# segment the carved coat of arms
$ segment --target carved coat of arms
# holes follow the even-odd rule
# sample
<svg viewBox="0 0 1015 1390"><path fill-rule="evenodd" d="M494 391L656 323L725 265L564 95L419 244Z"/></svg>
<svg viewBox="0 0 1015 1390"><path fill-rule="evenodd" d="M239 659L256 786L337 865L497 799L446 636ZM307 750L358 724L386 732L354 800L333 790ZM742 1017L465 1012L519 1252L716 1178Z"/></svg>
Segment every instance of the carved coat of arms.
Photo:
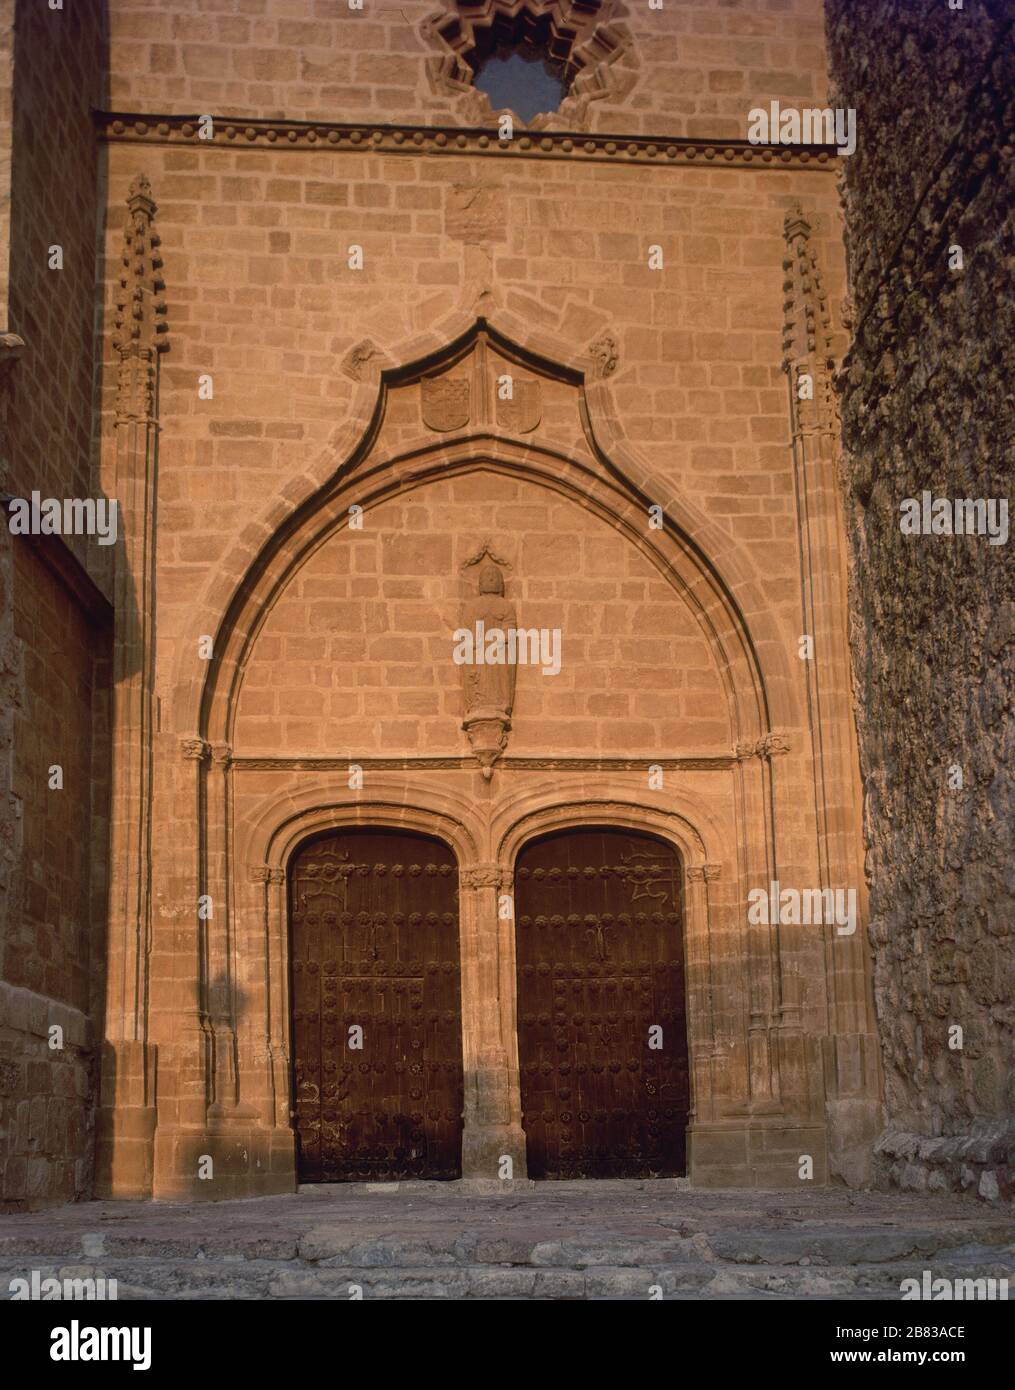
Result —
<svg viewBox="0 0 1015 1390"><path fill-rule="evenodd" d="M513 433L526 433L535 429L541 420L541 397L539 381L530 379L522 379L515 377L512 382L511 396L502 400L498 391L496 406L497 420L499 426Z"/></svg>
<svg viewBox="0 0 1015 1390"><path fill-rule="evenodd" d="M425 424L434 431L445 432L463 428L470 420L470 380L466 377L442 376L422 379L421 387L422 414Z"/></svg>

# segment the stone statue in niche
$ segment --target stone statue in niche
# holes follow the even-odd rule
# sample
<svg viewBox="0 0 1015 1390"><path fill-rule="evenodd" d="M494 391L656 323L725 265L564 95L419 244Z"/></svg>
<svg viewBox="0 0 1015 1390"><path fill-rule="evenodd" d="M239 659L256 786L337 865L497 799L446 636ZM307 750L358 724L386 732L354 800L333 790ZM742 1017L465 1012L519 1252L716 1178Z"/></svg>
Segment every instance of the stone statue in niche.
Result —
<svg viewBox="0 0 1015 1390"><path fill-rule="evenodd" d="M506 747L514 700L516 677L516 662L504 660L503 654L491 661L485 659L485 634L497 633L501 636L517 629L515 606L505 595L505 583L502 569L483 551L478 560L487 559L479 568L478 594L463 605L462 629L477 636L471 650L472 659L461 662L464 698L464 728L486 781L491 778L494 764Z"/></svg>

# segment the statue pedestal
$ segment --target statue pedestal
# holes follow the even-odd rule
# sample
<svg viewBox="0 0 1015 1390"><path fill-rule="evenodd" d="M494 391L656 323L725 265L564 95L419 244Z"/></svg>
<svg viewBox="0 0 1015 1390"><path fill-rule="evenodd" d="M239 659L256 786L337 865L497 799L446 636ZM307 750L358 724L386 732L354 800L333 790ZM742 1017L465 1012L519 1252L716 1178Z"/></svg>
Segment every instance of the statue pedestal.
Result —
<svg viewBox="0 0 1015 1390"><path fill-rule="evenodd" d="M484 779L489 781L492 776L493 765L501 755L507 743L507 736L511 726L510 719L504 710L476 708L467 715L462 726L468 735L473 753L480 765Z"/></svg>

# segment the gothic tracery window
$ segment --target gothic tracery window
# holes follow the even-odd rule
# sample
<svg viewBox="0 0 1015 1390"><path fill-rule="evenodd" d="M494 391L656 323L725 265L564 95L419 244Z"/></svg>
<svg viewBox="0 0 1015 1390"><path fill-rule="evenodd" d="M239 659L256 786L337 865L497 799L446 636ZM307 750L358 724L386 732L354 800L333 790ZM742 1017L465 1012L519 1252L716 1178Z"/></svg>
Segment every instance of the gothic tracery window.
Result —
<svg viewBox="0 0 1015 1390"><path fill-rule="evenodd" d="M625 26L611 22L617 0L445 0L445 10L429 20L423 29L444 55L430 60L431 80L439 93L460 98L465 117L485 122L492 113L507 111L529 126L553 125L582 128L588 103L611 93L618 96L633 79L630 37Z"/></svg>

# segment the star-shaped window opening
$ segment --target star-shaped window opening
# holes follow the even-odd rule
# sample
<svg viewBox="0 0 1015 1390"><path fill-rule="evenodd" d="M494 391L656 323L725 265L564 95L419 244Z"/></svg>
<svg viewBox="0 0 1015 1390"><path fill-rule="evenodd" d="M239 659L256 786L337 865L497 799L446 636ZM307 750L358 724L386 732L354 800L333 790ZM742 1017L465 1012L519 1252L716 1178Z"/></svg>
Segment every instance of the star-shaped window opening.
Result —
<svg viewBox="0 0 1015 1390"><path fill-rule="evenodd" d="M474 28L474 47L465 57L473 73L473 86L486 95L494 111L509 110L527 123L539 115L556 112L567 94L577 69L570 57L575 35L570 31L551 33L549 16L536 17L523 9L515 18L498 14L490 25Z"/></svg>

